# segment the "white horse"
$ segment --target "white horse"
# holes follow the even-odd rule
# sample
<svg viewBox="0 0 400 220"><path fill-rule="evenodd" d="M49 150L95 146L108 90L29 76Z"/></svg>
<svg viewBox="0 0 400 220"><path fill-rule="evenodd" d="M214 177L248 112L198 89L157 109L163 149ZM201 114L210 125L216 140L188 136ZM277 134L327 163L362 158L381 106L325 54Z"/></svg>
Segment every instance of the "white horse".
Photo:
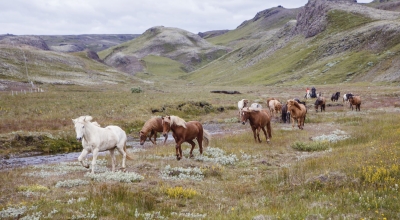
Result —
<svg viewBox="0 0 400 220"><path fill-rule="evenodd" d="M258 103L252 103L250 107L250 108L257 109L262 109L262 105Z"/></svg>
<svg viewBox="0 0 400 220"><path fill-rule="evenodd" d="M83 150L81 154L78 158L78 160L84 167L89 168L89 165L84 165L83 159L88 153L93 152L92 167L91 173L94 173L94 169L96 162L97 157L99 152L109 150L112 160L112 171L115 171L116 158L115 160L114 150L116 149L120 152L123 157L122 162L122 168L125 169L125 162L126 158L131 160L133 159L126 151L126 145L127 137L125 132L120 127L116 126L108 126L104 128L100 127L96 122L91 123L92 117L90 116L82 116L72 120L75 126L76 138L78 141L82 141Z"/></svg>
<svg viewBox="0 0 400 220"><path fill-rule="evenodd" d="M248 106L248 102L250 102L246 99L243 99L239 101L238 104L239 115L239 119L240 121L241 113L243 108Z"/></svg>

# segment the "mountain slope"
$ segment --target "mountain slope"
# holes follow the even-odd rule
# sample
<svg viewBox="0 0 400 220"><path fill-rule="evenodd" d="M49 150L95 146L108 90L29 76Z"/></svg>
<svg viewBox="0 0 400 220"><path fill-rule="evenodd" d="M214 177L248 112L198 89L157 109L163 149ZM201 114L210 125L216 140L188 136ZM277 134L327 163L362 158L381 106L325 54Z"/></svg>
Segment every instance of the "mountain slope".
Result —
<svg viewBox="0 0 400 220"><path fill-rule="evenodd" d="M230 37L228 42L220 41L227 36L221 35L211 42L220 42L224 45L231 45L233 41L237 47L230 53L207 66L184 76L185 79L202 84L214 84L218 85L239 84L289 85L294 84L315 84L353 82L386 82L400 81L400 75L393 64L400 54L400 31L399 13L395 12L380 10L347 1L310 0L301 10L297 17L297 21L289 21L283 26L276 28L269 24L263 28L264 32L258 39L252 41L248 34L242 34L234 38ZM244 28L250 24L245 24L237 29Z"/></svg>
<svg viewBox="0 0 400 220"><path fill-rule="evenodd" d="M126 75L111 68L100 62L94 60L93 55L88 51L73 53L65 53L43 50L33 46L23 45L16 45L0 44L0 78L15 81L56 84L68 84L89 85L110 84L123 83L127 81L132 81L131 77Z"/></svg>
<svg viewBox="0 0 400 220"><path fill-rule="evenodd" d="M177 61L183 64L185 71L191 71L199 67L216 59L229 51L229 48L221 46L216 46L211 44L197 35L178 28L173 28L163 27L154 27L149 29L139 37L133 40L100 52L99 55L107 64L127 73L133 74L145 71L145 67L141 61L144 57L152 55L166 57L172 60Z"/></svg>

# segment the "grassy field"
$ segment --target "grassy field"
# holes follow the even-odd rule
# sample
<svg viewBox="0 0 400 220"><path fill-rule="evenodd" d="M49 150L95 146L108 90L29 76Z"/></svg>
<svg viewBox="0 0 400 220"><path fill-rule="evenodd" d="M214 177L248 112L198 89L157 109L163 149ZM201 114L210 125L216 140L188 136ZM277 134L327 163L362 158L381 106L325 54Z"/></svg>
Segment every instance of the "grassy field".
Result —
<svg viewBox="0 0 400 220"><path fill-rule="evenodd" d="M236 101L244 98L263 104L268 97L275 97L282 101L295 97L301 98L305 91L305 87L222 87L202 86L177 80L165 82L162 75L153 77L153 82L145 84L85 88L77 86L44 86L45 92L14 95L7 92L0 93L0 115L1 155L10 155L26 150L40 150L40 146L27 146L16 141L16 137L47 137L48 145L40 151L47 152L74 151L81 145L75 141L72 119L84 115L90 115L103 126L112 124L121 126L132 140L138 141L138 132L145 121L154 115L175 114L187 120L199 120L207 128L215 129L210 145L200 157L197 146L194 158L188 159L189 145L183 144L184 159L177 161L173 142L155 146L148 142L141 148L128 147L128 151L134 156L135 160L128 160L126 172L111 173L111 159L108 155L99 157L95 175L90 175L88 170L75 161L0 170L0 218L49 219L399 219L399 197L400 171L399 167L400 125L399 93L398 86L353 84L315 86L329 100L332 93L338 91L342 93L351 92L362 96L361 112L350 111L347 104L329 102L325 112L316 113L312 105L314 100L307 100L308 112L304 131L273 119L271 144L267 144L262 136L263 143L255 143L249 126L237 123ZM209 93L213 90L236 90L242 93L237 95ZM196 106L198 102L209 103L207 110ZM131 93L131 88L141 87L141 93ZM151 113L164 108L164 112ZM121 163L119 154L116 162Z"/></svg>

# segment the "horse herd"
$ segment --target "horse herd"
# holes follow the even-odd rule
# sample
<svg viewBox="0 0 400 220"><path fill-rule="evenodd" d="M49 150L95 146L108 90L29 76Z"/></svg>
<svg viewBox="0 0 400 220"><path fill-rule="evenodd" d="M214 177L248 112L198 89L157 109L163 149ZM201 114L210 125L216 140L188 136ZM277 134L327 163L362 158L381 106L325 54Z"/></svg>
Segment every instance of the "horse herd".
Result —
<svg viewBox="0 0 400 220"><path fill-rule="evenodd" d="M284 123L292 121L292 128L297 120L298 129L303 129L307 111L306 103L295 98L288 100L283 104L278 100L274 98L269 98L266 102L268 109L263 109L261 104L257 103L249 104L248 99L243 99L238 102L239 116L240 123L244 124L248 121L253 132L254 140L261 143L260 132L262 130L268 144L272 138L271 119L281 114L280 121ZM128 159L132 160L133 157L127 153L126 148L127 135L124 130L117 126L112 126L102 127L96 122L92 122L92 116L81 116L72 120L75 127L76 139L82 143L83 150L78 159L82 166L89 168L89 165L84 164L83 159L89 153L93 153L91 173L94 173L94 169L98 153L104 151L109 151L112 159L112 171L115 171L116 158L115 160L114 150L117 149L122 156L122 169L125 170L125 160ZM195 146L195 138L199 146L200 155L203 151L203 143L206 148L212 138L208 131L204 129L201 123L197 121L187 121L177 116L164 116L162 117L153 117L146 122L139 133L140 143L142 146L148 138L156 146L157 132L161 132L165 139L163 143L166 143L169 131L171 132L176 144L176 157L178 161L183 157L181 145L185 142L191 144L190 157L193 157L193 150ZM354 105L360 112L361 98L350 93L343 96L343 102L349 102L352 110ZM316 112L320 108L320 112L325 111L326 99L319 93L314 104ZM337 101L340 96L340 92L336 92L331 96L331 101Z"/></svg>

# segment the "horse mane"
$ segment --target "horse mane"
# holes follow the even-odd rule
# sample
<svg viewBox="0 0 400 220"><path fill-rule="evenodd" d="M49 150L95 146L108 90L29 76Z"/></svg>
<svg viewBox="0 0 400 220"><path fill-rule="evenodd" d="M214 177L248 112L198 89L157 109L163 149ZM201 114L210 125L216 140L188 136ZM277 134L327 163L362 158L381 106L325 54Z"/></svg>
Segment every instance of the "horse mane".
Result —
<svg viewBox="0 0 400 220"><path fill-rule="evenodd" d="M300 104L296 101L294 100L290 100L293 101L293 105L297 108L301 110Z"/></svg>
<svg viewBox="0 0 400 220"><path fill-rule="evenodd" d="M92 124L98 127L101 127L99 123L95 121L96 122L92 122Z"/></svg>
<svg viewBox="0 0 400 220"><path fill-rule="evenodd" d="M185 120L177 116L170 116L171 120L170 121L170 125L173 125L174 124L178 126L182 126L182 127L186 128L186 124Z"/></svg>
<svg viewBox="0 0 400 220"><path fill-rule="evenodd" d="M89 122L94 119L93 118L92 116L81 116L75 119L72 119L74 123L78 122L82 123L87 122ZM96 122L93 122L98 124L95 126L99 126L100 128L100 125Z"/></svg>

